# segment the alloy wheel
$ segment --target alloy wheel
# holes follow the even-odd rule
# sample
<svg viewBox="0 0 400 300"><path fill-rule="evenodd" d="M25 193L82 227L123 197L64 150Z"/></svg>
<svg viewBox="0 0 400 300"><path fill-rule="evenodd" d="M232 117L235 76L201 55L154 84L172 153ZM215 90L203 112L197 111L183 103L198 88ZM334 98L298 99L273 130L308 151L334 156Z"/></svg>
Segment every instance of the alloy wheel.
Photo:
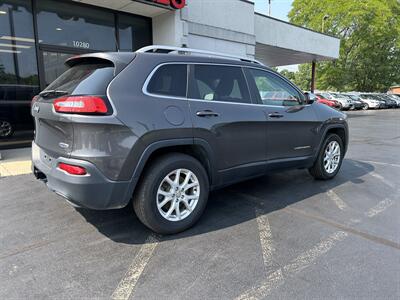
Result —
<svg viewBox="0 0 400 300"><path fill-rule="evenodd" d="M200 184L198 179L194 173L187 169L176 169L168 174L161 182L157 191L156 201L158 210L162 217L169 221L180 221L188 217L194 210L198 203L200 195Z"/></svg>
<svg viewBox="0 0 400 300"><path fill-rule="evenodd" d="M329 174L330 174L334 173L337 169L339 165L341 157L341 152L339 143L336 141L330 141L325 150L323 162L325 171Z"/></svg>
<svg viewBox="0 0 400 300"><path fill-rule="evenodd" d="M11 135L12 131L12 126L10 122L3 120L1 120L0 123L0 137L7 137Z"/></svg>

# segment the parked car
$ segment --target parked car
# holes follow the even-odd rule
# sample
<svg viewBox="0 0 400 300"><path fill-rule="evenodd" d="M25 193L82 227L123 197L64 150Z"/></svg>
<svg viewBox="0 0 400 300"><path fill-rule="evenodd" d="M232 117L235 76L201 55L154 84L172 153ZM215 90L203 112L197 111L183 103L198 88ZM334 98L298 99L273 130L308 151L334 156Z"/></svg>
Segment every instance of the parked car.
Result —
<svg viewBox="0 0 400 300"><path fill-rule="evenodd" d="M206 206L209 191L279 169L306 168L314 178L324 180L332 179L338 173L348 145L348 127L345 114L311 102L296 86L276 72L255 61L216 54L192 49L149 46L132 53L95 53L72 57L65 63L70 68L39 94L31 109L37 127L32 149L33 172L37 178L46 182L48 188L75 205L92 209L113 209L132 204L139 219L153 231L164 234L171 234L187 229L199 219ZM156 53L160 50L167 53Z"/></svg>
<svg viewBox="0 0 400 300"><path fill-rule="evenodd" d="M395 94L386 94L388 97L395 101L397 106L395 107L400 108L400 96L399 96Z"/></svg>
<svg viewBox="0 0 400 300"><path fill-rule="evenodd" d="M39 86L29 85L0 84L0 139L10 138L16 130L33 130L33 120L30 111L30 106L32 97L39 92Z"/></svg>
<svg viewBox="0 0 400 300"><path fill-rule="evenodd" d="M361 99L359 95L354 94L350 94L346 93L345 96L349 97L352 101L355 109L360 109L367 110L368 108L368 104Z"/></svg>
<svg viewBox="0 0 400 300"><path fill-rule="evenodd" d="M339 107L340 110L349 110L352 106L348 98L342 97L339 95L338 97L337 94L329 92L318 92L317 95L319 95L325 98L326 99L333 101L335 101L340 104Z"/></svg>
<svg viewBox="0 0 400 300"><path fill-rule="evenodd" d="M397 106L397 102L389 97L385 94L375 94L375 96L381 100L383 100L386 104L387 108L396 108Z"/></svg>
<svg viewBox="0 0 400 300"><path fill-rule="evenodd" d="M374 95L370 94L360 94L359 96L362 101L368 104L368 108L370 109L374 109L385 108L386 105L383 100L382 102L381 100L376 98Z"/></svg>
<svg viewBox="0 0 400 300"><path fill-rule="evenodd" d="M333 108L341 110L341 106L340 102L334 100L330 100L325 98L320 94L316 94L316 98L317 98L316 102L321 103Z"/></svg>

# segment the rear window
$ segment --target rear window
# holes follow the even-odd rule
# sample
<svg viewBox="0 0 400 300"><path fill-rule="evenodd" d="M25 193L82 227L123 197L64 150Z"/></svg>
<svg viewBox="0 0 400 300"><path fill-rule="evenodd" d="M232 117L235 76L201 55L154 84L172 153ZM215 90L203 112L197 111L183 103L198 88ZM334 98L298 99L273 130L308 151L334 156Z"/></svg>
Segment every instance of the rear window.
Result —
<svg viewBox="0 0 400 300"><path fill-rule="evenodd" d="M159 67L151 79L147 88L147 92L160 95L171 96L186 97L187 81L187 65L183 64L170 64Z"/></svg>
<svg viewBox="0 0 400 300"><path fill-rule="evenodd" d="M46 88L46 90L58 90L65 91L71 95L82 95L86 94L97 95L105 95L107 87L114 75L114 66L110 63L83 63L72 66Z"/></svg>

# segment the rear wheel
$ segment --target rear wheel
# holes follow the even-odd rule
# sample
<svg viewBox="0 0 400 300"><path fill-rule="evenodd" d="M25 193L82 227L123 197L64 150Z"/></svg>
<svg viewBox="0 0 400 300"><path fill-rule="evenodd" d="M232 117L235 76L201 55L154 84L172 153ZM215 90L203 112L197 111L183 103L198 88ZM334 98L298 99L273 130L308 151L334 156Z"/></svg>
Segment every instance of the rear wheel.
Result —
<svg viewBox="0 0 400 300"><path fill-rule="evenodd" d="M363 110L368 110L369 108L369 107L368 103L364 103L362 107Z"/></svg>
<svg viewBox="0 0 400 300"><path fill-rule="evenodd" d="M309 170L310 173L315 179L324 180L332 179L338 173L341 166L344 154L343 140L338 135L334 134L329 134L325 140L321 148L317 158L313 166Z"/></svg>
<svg viewBox="0 0 400 300"><path fill-rule="evenodd" d="M163 234L171 234L180 232L192 226L199 219L205 208L208 199L209 185L207 174L202 165L195 159L188 155L177 153L172 153L160 157L153 161L145 172L136 192L134 196L133 203L134 209L139 219L148 227L155 232Z"/></svg>
<svg viewBox="0 0 400 300"><path fill-rule="evenodd" d="M0 138L7 138L12 136L14 132L14 129L12 124L8 120L0 119Z"/></svg>

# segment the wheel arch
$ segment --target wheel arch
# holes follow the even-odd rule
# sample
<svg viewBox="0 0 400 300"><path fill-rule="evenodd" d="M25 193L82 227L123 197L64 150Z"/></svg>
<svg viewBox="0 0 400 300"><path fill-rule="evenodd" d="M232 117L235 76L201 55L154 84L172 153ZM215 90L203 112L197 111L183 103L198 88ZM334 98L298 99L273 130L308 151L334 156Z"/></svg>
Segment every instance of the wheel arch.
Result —
<svg viewBox="0 0 400 300"><path fill-rule="evenodd" d="M183 153L191 156L198 160L206 170L209 179L210 187L214 181L215 183L216 173L214 159L214 155L210 145L203 139L184 138L182 139L173 139L154 142L146 147L139 160L131 179L130 190L128 191L129 195L132 195L145 169L155 158L168 153Z"/></svg>

